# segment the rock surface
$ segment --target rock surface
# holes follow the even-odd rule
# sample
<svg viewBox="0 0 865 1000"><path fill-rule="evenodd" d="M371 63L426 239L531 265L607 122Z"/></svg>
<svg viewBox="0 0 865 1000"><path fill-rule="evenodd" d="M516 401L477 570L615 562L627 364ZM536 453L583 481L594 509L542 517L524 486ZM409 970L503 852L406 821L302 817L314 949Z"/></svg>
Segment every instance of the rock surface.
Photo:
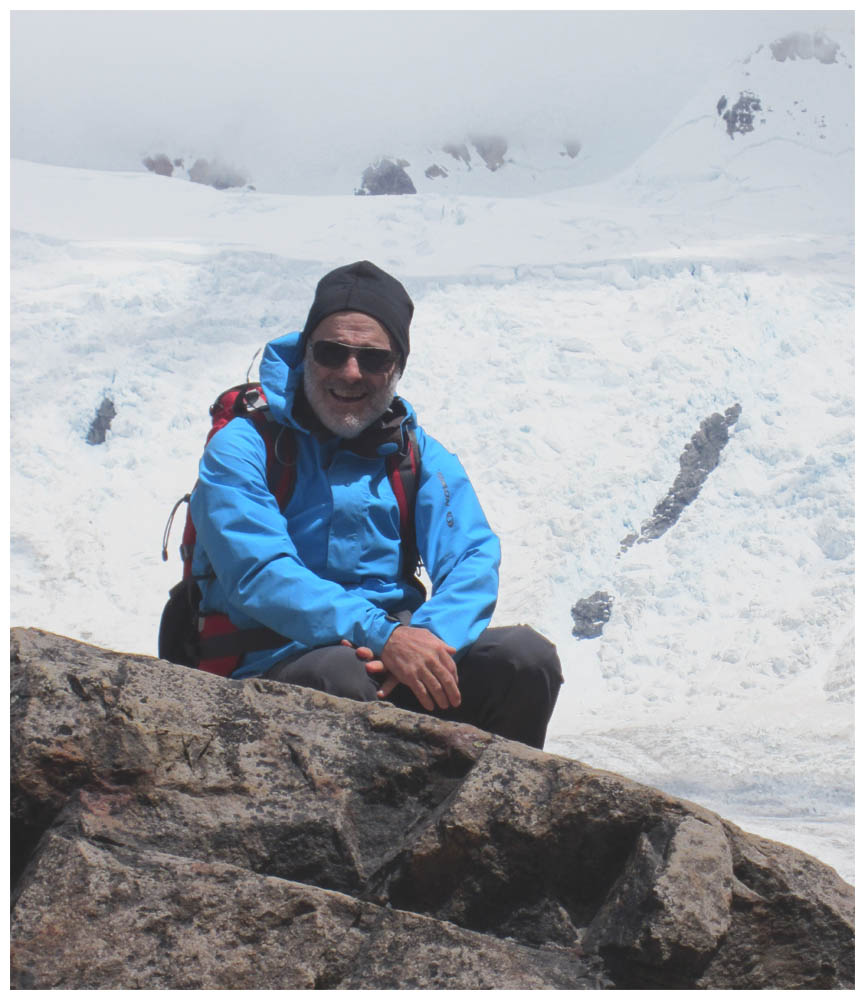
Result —
<svg viewBox="0 0 865 1000"><path fill-rule="evenodd" d="M686 445L680 457L680 470L667 494L656 504L651 517L642 524L639 535L631 533L620 542L620 554L625 553L635 542L646 543L660 537L677 522L682 512L698 495L709 474L718 466L721 452L729 440L729 427L736 423L741 413L741 404L735 403L722 414L714 413L702 421L698 430Z"/></svg>
<svg viewBox="0 0 865 1000"><path fill-rule="evenodd" d="M392 195L413 194L417 193L414 184L404 168L409 165L407 161L401 159L394 161L386 157L380 159L365 169L362 175L361 187L355 191L355 195Z"/></svg>
<svg viewBox="0 0 865 1000"><path fill-rule="evenodd" d="M358 704L274 682L226 680L146 657L117 654L39 631L15 629L12 637L11 738L13 841L12 983L18 989L368 988L828 988L853 986L853 890L829 868L791 848L747 834L707 810L622 778L481 732L379 704Z"/></svg>
<svg viewBox="0 0 865 1000"><path fill-rule="evenodd" d="M117 414L113 401L110 397L106 396L102 400L90 425L86 439L88 444L95 445L104 443L112 421Z"/></svg>
<svg viewBox="0 0 865 1000"><path fill-rule="evenodd" d="M609 594L603 591L595 591L592 595L578 601L571 610L572 617L575 623L571 633L576 637L583 639L599 637L602 633L604 625L609 620L613 604L613 599Z"/></svg>

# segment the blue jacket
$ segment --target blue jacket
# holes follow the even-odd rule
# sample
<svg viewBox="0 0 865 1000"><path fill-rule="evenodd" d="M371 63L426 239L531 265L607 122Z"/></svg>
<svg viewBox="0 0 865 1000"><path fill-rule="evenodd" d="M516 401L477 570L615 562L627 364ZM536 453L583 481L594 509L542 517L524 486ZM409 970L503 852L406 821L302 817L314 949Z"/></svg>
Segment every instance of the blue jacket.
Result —
<svg viewBox="0 0 865 1000"><path fill-rule="evenodd" d="M214 435L204 452L190 506L198 537L192 569L202 589L202 611L224 611L241 629L264 625L292 639L279 649L247 654L233 677L260 675L281 660L311 648L339 643L344 638L379 653L397 624L396 612L412 611L412 625L427 628L462 653L488 625L497 601L500 547L459 460L417 426L413 409L398 396L396 410L402 414L401 431L414 426L421 460L415 506L417 547L433 586L427 602L401 573L399 510L385 471L385 455L398 445L386 442L367 454L353 442L309 430L296 418L295 396L303 377L298 333L290 333L267 345L259 373L274 418L293 427L297 446L297 478L293 493L282 512L266 484L266 446L251 420L236 418Z"/></svg>

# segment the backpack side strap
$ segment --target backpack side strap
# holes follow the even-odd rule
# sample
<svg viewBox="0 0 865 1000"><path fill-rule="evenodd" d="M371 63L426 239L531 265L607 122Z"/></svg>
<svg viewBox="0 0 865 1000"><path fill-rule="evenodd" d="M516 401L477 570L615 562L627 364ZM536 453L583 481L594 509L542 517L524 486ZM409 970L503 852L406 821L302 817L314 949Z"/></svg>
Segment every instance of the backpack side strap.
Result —
<svg viewBox="0 0 865 1000"><path fill-rule="evenodd" d="M387 475L398 504L400 516L401 564L403 577L420 590L426 597L426 591L417 575L420 565L420 558L416 540L415 519L415 503L420 465L419 451L416 434L413 429L409 429L404 448L387 458Z"/></svg>

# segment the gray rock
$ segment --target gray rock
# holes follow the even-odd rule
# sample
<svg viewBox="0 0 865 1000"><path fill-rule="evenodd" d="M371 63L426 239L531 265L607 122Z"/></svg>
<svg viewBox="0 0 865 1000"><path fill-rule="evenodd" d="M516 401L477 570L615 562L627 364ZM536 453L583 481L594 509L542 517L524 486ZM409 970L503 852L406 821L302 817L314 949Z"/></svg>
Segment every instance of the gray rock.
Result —
<svg viewBox="0 0 865 1000"><path fill-rule="evenodd" d="M470 154L467 146L463 143L452 143L443 145L442 151L450 155L455 159L463 161L468 166L470 166Z"/></svg>
<svg viewBox="0 0 865 1000"><path fill-rule="evenodd" d="M575 623L572 634L578 638L597 638L602 634L604 625L609 620L613 604L613 598L605 592L596 591L592 595L577 602L571 610L572 617Z"/></svg>
<svg viewBox="0 0 865 1000"><path fill-rule="evenodd" d="M171 160L164 154L158 154L154 157L147 157L141 162L148 170L162 176L172 176L173 172L173 166ZM175 165L179 165L175 161Z"/></svg>
<svg viewBox="0 0 865 1000"><path fill-rule="evenodd" d="M189 170L189 177L190 181L210 186L218 190L225 190L230 188L241 187L247 184L247 179L242 173L235 169L217 161L209 161L203 158L197 158Z"/></svg>
<svg viewBox="0 0 865 1000"><path fill-rule="evenodd" d="M93 445L104 443L112 421L116 414L116 410L112 399L107 396L102 400L90 425L86 439L87 443Z"/></svg>
<svg viewBox="0 0 865 1000"><path fill-rule="evenodd" d="M836 62L841 46L823 33L818 31L812 34L801 32L794 32L779 39L770 45L772 56L775 60L782 62L788 59L809 59L813 58L824 64L832 64Z"/></svg>
<svg viewBox="0 0 865 1000"><path fill-rule="evenodd" d="M833 871L801 852L744 833L707 810L622 778L460 725L378 704L361 704L262 680L230 681L146 657L117 654L35 630L14 629L12 642L11 721L13 904L13 983L20 988L112 989L125 988L597 988L601 986L736 988L853 987L853 892Z"/></svg>
<svg viewBox="0 0 865 1000"><path fill-rule="evenodd" d="M416 188L404 168L410 164L402 159L395 161L383 157L363 171L361 187L354 192L358 195L391 195L416 194Z"/></svg>
<svg viewBox="0 0 865 1000"><path fill-rule="evenodd" d="M729 439L728 428L736 422L741 412L741 405L737 403L725 410L724 416L716 412L701 422L700 427L687 444L680 458L680 469L670 490L655 507L652 515L641 527L639 534L631 533L620 542L620 555L636 542L645 543L660 537L676 523L682 512L697 496L708 476L718 465L721 452Z"/></svg>
<svg viewBox="0 0 865 1000"><path fill-rule="evenodd" d="M726 108L727 102L724 96L718 102L717 106L718 114L725 120L727 127L727 133L733 140L736 134L745 134L754 130L754 114L762 109L760 98L751 92L741 92L736 102L731 107Z"/></svg>
<svg viewBox="0 0 865 1000"><path fill-rule="evenodd" d="M16 899L12 951L12 988L73 989L362 989L463 989L508 987L524 989L593 988L606 982L581 957L563 949L541 950L464 930L445 922L360 901L346 895L251 872L235 866L88 839L62 827L49 834Z"/></svg>
<svg viewBox="0 0 865 1000"><path fill-rule="evenodd" d="M507 141L504 137L496 135L472 136L470 140L490 171L495 171L501 168L505 162L504 158L508 147Z"/></svg>

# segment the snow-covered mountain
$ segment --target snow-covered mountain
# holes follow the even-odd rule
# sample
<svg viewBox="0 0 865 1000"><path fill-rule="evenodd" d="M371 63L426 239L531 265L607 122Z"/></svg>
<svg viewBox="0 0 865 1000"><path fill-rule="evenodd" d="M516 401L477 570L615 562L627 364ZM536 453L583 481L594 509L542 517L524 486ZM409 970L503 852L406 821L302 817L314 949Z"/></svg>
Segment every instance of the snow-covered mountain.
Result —
<svg viewBox="0 0 865 1000"><path fill-rule="evenodd" d="M798 845L853 877L853 408L852 142L848 132L853 73L847 61L773 59L767 45L728 80L713 83L638 162L607 182L518 198L436 189L404 197L292 197L239 189L223 191L142 172L113 174L13 162L12 391L15 402L12 425L12 619L116 648L153 654L159 611L180 564L160 562L162 529L172 502L190 487L208 424L207 406L221 389L242 379L264 341L302 323L318 276L335 264L367 257L400 276L416 301L412 358L402 386L427 429L460 455L504 544L502 591L495 623L530 621L558 644L566 678L547 747L700 801L754 830ZM706 418L741 406L719 459L696 497L662 536L624 548L678 478L681 452ZM717 102L737 103L745 74L767 120L731 137ZM574 638L571 608L598 591L610 595L610 617L594 640ZM91 422L106 398L115 411L104 444L87 444Z"/></svg>
<svg viewBox="0 0 865 1000"><path fill-rule="evenodd" d="M758 152L767 143L782 142L830 159L852 153L854 129L852 35L818 32L786 35L733 63L721 79L711 81L694 96L683 95L683 109L676 115L662 140L653 145L625 175L654 185L692 179L711 180L732 171L738 184L746 177L768 184L785 180L788 174L773 178L768 171L784 159ZM370 165L359 165L354 187L364 190L363 171L385 173L400 184L380 192L395 194L413 190L418 193L522 196L559 190L593 180L593 160L599 152L580 138L550 124L547 135L534 128L532 138L480 130L426 145L405 146L398 143ZM810 157L800 154L801 167L808 170Z"/></svg>

